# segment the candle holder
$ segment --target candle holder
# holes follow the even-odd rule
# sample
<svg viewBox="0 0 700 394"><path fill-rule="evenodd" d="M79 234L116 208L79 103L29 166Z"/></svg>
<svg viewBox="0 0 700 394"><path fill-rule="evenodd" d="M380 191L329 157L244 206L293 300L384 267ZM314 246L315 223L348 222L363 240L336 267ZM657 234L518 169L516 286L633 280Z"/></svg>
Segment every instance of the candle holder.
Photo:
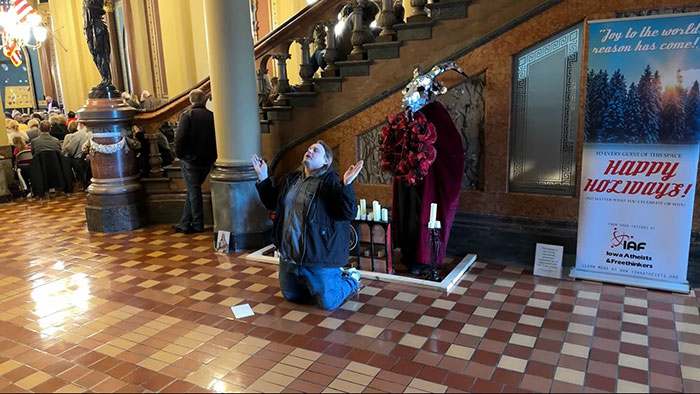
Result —
<svg viewBox="0 0 700 394"><path fill-rule="evenodd" d="M441 228L429 228L430 235L429 244L431 253L430 258L430 271L426 274L425 279L431 281L440 282L441 279L437 271L437 267L440 254L440 249L441 245L440 236Z"/></svg>

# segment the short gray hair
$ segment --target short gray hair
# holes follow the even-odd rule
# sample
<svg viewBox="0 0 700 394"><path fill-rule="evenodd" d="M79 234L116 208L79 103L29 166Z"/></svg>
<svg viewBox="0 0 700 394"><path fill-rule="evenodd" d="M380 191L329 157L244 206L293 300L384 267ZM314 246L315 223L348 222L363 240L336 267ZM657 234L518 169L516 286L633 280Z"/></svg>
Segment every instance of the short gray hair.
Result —
<svg viewBox="0 0 700 394"><path fill-rule="evenodd" d="M190 91L189 95L189 99L192 105L205 104L206 102L206 96L202 90L198 89L194 89Z"/></svg>

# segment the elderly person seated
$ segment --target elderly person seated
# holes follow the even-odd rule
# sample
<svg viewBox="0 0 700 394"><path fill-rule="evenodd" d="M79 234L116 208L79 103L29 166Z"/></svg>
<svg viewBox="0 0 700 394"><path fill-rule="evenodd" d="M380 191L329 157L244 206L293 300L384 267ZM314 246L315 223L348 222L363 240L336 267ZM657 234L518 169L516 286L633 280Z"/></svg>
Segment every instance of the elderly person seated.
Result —
<svg viewBox="0 0 700 394"><path fill-rule="evenodd" d="M140 108L146 111L152 110L158 107L160 104L159 100L155 97L151 95L148 91L144 90L141 95L140 102L141 100Z"/></svg>
<svg viewBox="0 0 700 394"><path fill-rule="evenodd" d="M72 120L68 125L68 133L64 138L63 146L65 147L65 146L69 141L72 138L73 134L77 132L78 128L78 124L77 120Z"/></svg>
<svg viewBox="0 0 700 394"><path fill-rule="evenodd" d="M39 125L40 121L34 118L33 118L29 120L28 124L29 130L26 132L30 142L35 138L39 136L40 132L39 129Z"/></svg>
<svg viewBox="0 0 700 394"><path fill-rule="evenodd" d="M29 138L26 132L19 130L19 123L15 120L10 119L6 121L6 125L8 141L12 141L16 137L20 137L25 143L29 142Z"/></svg>
<svg viewBox="0 0 700 394"><path fill-rule="evenodd" d="M82 147L86 144L90 137L88 130L85 124L74 121L70 125L78 129L76 132L67 136L64 141L62 149L63 154L69 158L71 162L71 166L78 180L83 186L86 191L89 184L89 177L88 172L89 161L86 160L86 154L83 153Z"/></svg>
<svg viewBox="0 0 700 394"><path fill-rule="evenodd" d="M35 156L40 153L46 151L54 151L61 152L60 141L55 137L49 134L52 129L52 125L47 121L42 121L40 124L40 135L32 141L31 148L32 154Z"/></svg>
<svg viewBox="0 0 700 394"><path fill-rule="evenodd" d="M30 176L29 167L32 161L32 157L31 148L27 145L21 137L14 137L11 143L15 146L13 153L15 171L19 171L21 175L21 180L20 184L25 194L28 193L28 186L30 183Z"/></svg>
<svg viewBox="0 0 700 394"><path fill-rule="evenodd" d="M51 115L49 119L50 125L50 135L56 138L60 141L63 141L65 137L68 133L68 128L62 120L62 116L58 115Z"/></svg>
<svg viewBox="0 0 700 394"><path fill-rule="evenodd" d="M140 107L135 95L130 95L130 93L126 92L122 92L121 98L130 106L136 109L139 109Z"/></svg>

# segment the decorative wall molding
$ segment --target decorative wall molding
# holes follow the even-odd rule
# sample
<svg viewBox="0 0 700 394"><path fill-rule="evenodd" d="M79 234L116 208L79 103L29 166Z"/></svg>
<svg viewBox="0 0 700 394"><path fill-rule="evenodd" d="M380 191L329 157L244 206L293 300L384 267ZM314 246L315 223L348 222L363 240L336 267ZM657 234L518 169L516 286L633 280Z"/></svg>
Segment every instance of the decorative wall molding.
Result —
<svg viewBox="0 0 700 394"><path fill-rule="evenodd" d="M251 6L252 31L253 35L254 42L257 42L259 38L259 32L258 9L258 0L250 0Z"/></svg>
<svg viewBox="0 0 700 394"><path fill-rule="evenodd" d="M378 184L391 185L393 176L389 173L381 170L381 153L379 149L381 142L382 128L387 125L386 121L356 136L356 144L357 160L364 160L364 164L363 169L358 176L357 182L365 184Z"/></svg>
<svg viewBox="0 0 700 394"><path fill-rule="evenodd" d="M462 138L463 147L465 154L465 159L462 182L462 190L478 190L482 185L481 177L482 171L482 162L481 157L483 146L483 136L485 112L484 90L486 82L486 76L484 72L451 88L446 94L439 96L438 100L443 104L450 114Z"/></svg>
<svg viewBox="0 0 700 394"><path fill-rule="evenodd" d="M516 56L517 78L514 82L515 86L513 108L514 108L511 138L510 187L512 191L542 193L573 194L575 186L575 145L578 127L578 89L581 73L580 51L582 25L578 25L572 30L570 29L559 36L529 49L523 54ZM542 139L544 134L541 130L528 130L528 116L538 117L544 114L528 114L528 101L532 99L529 95L529 90L536 84L530 77L531 68L538 67L552 56L558 56L564 59L564 96L562 102L562 114L559 141L560 166L555 177L551 172L546 175L531 170L533 161L537 159L525 147L535 139ZM533 141L543 144L552 144L551 140L547 141Z"/></svg>
<svg viewBox="0 0 700 394"><path fill-rule="evenodd" d="M651 9L617 12L616 11L615 18L636 17L642 16L661 15L683 13L696 12L700 12L700 6L684 6L680 7L670 7Z"/></svg>
<svg viewBox="0 0 700 394"><path fill-rule="evenodd" d="M165 71L160 24L158 6L157 0L145 0L145 4L149 45L151 57L152 73L155 90L154 95L160 99L167 99L168 95Z"/></svg>

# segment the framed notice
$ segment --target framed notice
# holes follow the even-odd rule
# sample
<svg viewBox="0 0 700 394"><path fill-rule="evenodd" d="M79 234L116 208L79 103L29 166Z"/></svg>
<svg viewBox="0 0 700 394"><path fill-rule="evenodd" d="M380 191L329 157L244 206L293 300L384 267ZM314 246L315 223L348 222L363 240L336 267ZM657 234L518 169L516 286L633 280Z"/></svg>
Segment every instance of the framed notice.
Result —
<svg viewBox="0 0 700 394"><path fill-rule="evenodd" d="M534 274L538 276L542 276L560 279L562 274L563 246L538 243L536 245L536 251L534 269Z"/></svg>
<svg viewBox="0 0 700 394"><path fill-rule="evenodd" d="M5 86L5 97L6 99L5 108L19 109L24 108L33 108L33 99L30 86Z"/></svg>

